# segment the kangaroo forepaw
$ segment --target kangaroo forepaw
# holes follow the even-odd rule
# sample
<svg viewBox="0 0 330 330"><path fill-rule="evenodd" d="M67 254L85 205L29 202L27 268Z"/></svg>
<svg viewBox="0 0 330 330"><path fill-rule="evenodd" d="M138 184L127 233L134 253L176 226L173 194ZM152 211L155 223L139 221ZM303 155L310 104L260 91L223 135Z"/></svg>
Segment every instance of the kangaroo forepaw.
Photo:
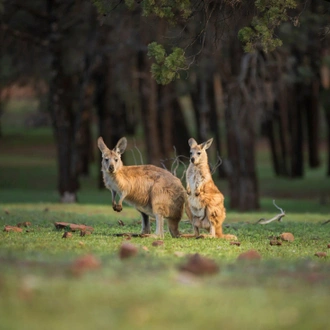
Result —
<svg viewBox="0 0 330 330"><path fill-rule="evenodd" d="M113 206L114 211L119 212L123 211L122 210L122 205L116 204L114 205Z"/></svg>

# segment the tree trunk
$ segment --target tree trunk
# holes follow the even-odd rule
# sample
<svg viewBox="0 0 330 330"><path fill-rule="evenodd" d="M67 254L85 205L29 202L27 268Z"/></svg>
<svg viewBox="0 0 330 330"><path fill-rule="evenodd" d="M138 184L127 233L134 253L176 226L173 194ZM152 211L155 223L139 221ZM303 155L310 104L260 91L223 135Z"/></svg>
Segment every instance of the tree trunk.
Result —
<svg viewBox="0 0 330 330"><path fill-rule="evenodd" d="M326 124L327 134L327 149L328 153L327 166L327 171L325 175L330 176L330 91L329 86L322 88L322 90L320 94L321 96L324 112Z"/></svg>
<svg viewBox="0 0 330 330"><path fill-rule="evenodd" d="M159 140L158 127L157 123L158 119L157 108L157 87L155 81L151 75L150 71L150 67L147 63L146 55L142 50L138 54L139 82L139 89L141 104L141 113L143 124L146 147L147 153L148 163L160 166L161 157L161 153Z"/></svg>
<svg viewBox="0 0 330 330"><path fill-rule="evenodd" d="M58 189L62 202L76 202L77 198L76 193L79 187L78 178L77 173L72 161L74 134L74 125L72 103L71 95L73 87L73 82L72 78L64 73L63 64L64 64L62 44L62 35L59 26L59 19L56 11L56 1L48 0L47 4L50 21L50 34L49 38L50 42L49 46L51 55L51 77L49 85L49 108L52 120L54 131L55 139L57 143L58 165Z"/></svg>
<svg viewBox="0 0 330 330"><path fill-rule="evenodd" d="M325 116L327 124L327 141L328 157L327 172L327 176L329 176L330 178L330 108L329 106L326 110L325 108Z"/></svg>
<svg viewBox="0 0 330 330"><path fill-rule="evenodd" d="M312 168L316 168L320 166L319 145L319 132L320 128L319 122L320 118L319 99L319 94L320 85L319 80L313 79L309 88L310 92L306 98L305 104L306 106L308 142L309 156L309 166Z"/></svg>
<svg viewBox="0 0 330 330"><path fill-rule="evenodd" d="M293 178L299 178L303 177L304 171L303 145L303 129L302 124L303 118L304 100L301 92L302 88L299 84L295 84L295 92L290 99L293 103L289 104L291 119L290 117L291 137L291 172L290 176Z"/></svg>
<svg viewBox="0 0 330 330"><path fill-rule="evenodd" d="M259 208L259 196L257 179L255 167L255 145L254 116L250 113L242 100L242 96L238 86L234 86L229 90L228 103L226 110L226 118L227 146L229 163L227 166L227 177L229 182L230 208L242 211L254 210Z"/></svg>
<svg viewBox="0 0 330 330"><path fill-rule="evenodd" d="M95 74L96 88L95 104L97 109L99 124L99 136L102 136L106 144L109 148L113 148L121 137L123 137L125 133L125 107L116 91L113 73L113 65L115 65L108 56L104 56L98 72ZM102 173L100 171L98 183L100 190L104 188ZM101 163L102 156L99 152L99 163Z"/></svg>

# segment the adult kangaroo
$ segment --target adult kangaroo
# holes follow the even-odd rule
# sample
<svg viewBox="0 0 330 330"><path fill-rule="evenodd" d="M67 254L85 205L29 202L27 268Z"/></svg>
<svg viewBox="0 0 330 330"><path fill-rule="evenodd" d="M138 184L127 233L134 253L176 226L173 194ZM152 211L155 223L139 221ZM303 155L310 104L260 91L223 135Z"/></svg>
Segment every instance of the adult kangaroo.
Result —
<svg viewBox="0 0 330 330"><path fill-rule="evenodd" d="M222 225L226 216L226 210L224 204L224 197L215 184L212 178L208 162L208 158L206 150L211 146L213 139L209 139L208 141L199 144L191 137L188 142L190 149L190 163L186 172L187 191L188 197L188 203L192 216L191 221L194 229L195 237L199 236L199 230L202 229L209 231L209 237L231 239L237 239L236 236L227 234L228 235L223 234Z"/></svg>
<svg viewBox="0 0 330 330"><path fill-rule="evenodd" d="M183 213L186 197L186 192L179 179L166 170L152 165L147 165L125 166L121 160L121 156L124 152L127 146L127 139L124 137L119 140L114 149L110 150L104 142L102 137L99 137L97 143L102 155L102 168L104 184L112 192L112 205L114 210L118 212L122 211L122 203L124 200L129 204L136 208L142 215L142 234L150 234L150 226L149 217L154 217L156 220L156 235L163 239L164 235L164 219L168 219L168 227L172 237L180 237L178 225ZM116 195L119 194L119 199L116 203Z"/></svg>

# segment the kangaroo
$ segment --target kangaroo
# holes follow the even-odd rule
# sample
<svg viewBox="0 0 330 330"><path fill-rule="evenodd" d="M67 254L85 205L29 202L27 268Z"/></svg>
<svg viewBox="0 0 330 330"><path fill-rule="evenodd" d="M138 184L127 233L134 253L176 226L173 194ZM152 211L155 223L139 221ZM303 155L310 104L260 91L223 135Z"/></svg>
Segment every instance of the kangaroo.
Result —
<svg viewBox="0 0 330 330"><path fill-rule="evenodd" d="M208 163L208 158L206 150L211 146L213 139L210 139L204 143L198 144L192 137L188 141L190 148L190 163L186 172L186 178L188 199L188 203L192 216L191 220L194 230L195 237L202 237L206 236L215 238L238 239L233 235L225 235L222 231L222 224L226 216L226 211L224 205L224 197L223 195L216 186L213 180ZM199 230L201 229L205 229L209 231L209 235L200 235Z"/></svg>
<svg viewBox="0 0 330 330"><path fill-rule="evenodd" d="M152 165L125 166L121 160L121 156L124 152L127 146L127 139L124 137L120 139L113 150L108 149L101 136L98 139L98 147L102 154L102 165L103 179L105 186L112 192L112 205L114 210L118 212L122 211L122 203L124 199L128 203L137 209L142 214L142 234L150 234L150 228L149 217L154 217L156 220L156 235L163 239L164 236L164 218L168 220L168 227L172 237L179 237L178 224L182 216L186 198L186 192L179 179L166 170ZM117 193L120 197L116 203L116 197Z"/></svg>

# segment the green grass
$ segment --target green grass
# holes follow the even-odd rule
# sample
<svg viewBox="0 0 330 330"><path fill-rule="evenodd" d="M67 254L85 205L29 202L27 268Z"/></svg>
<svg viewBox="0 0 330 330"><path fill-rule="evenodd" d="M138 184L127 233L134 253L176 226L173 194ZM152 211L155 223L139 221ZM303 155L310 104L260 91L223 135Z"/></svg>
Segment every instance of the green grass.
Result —
<svg viewBox="0 0 330 330"><path fill-rule="evenodd" d="M90 177L82 178L77 205L58 205L56 155L52 134L48 129L19 130L4 128L5 136L0 141L0 227L30 221L32 226L24 229L22 233L0 232L0 328L8 330L79 329L198 329L206 328L212 329L328 329L330 274L329 257L317 258L315 252L328 252L327 246L330 242L330 224L323 224L330 216L330 179L325 177L325 165L315 170L307 170L304 180L290 180L273 177L269 155L262 146L258 153L258 168L260 181L261 207L257 212L237 213L228 208L228 192L225 180L217 183L226 196L227 215L225 233L235 234L242 245L236 246L220 239L172 239L166 230L163 246L153 247L154 238L133 238L129 240L113 235L122 232L140 232L139 213L126 205L121 213L115 213L110 206L110 192L96 189L99 164L93 164ZM210 258L220 267L217 274L201 277L180 271L180 266L186 263L189 255L195 253ZM55 229L55 221L86 224L94 227L94 234L82 237L77 232L69 239L62 238L63 232ZM78 276L71 272L76 258L91 254L100 261L101 267ZM122 244L128 242L138 247L138 255L124 261L119 258L119 250ZM279 212L273 205L273 198L286 213L283 221L262 225L254 224L261 218L271 218ZM292 242L283 242L281 246L270 246L270 237L277 236L284 232L291 232L296 239ZM242 262L237 260L239 254L252 249L258 251L263 258L258 261ZM181 221L180 232L192 233L190 223ZM125 223L124 228L117 223L120 219ZM156 225L152 222L153 232Z"/></svg>
<svg viewBox="0 0 330 330"><path fill-rule="evenodd" d="M20 233L0 232L0 316L3 329L88 329L92 328L137 329L199 329L206 325L211 329L223 328L228 329L294 329L327 328L330 281L330 265L328 259L320 259L314 256L315 252L326 251L330 238L328 225L322 225L325 216L318 214L302 219L301 214L291 214L290 219L265 225L258 225L245 222L260 217L260 212L241 216L244 221L226 221L231 226L224 231L237 235L241 245L236 247L221 239L173 239L166 233L163 246L155 247L151 245L155 238L133 238L129 241L112 235L121 232L139 232L140 228L138 212L126 207L121 214L114 213L109 207L100 205L64 205L52 204L8 204L0 206L0 225L15 225L19 222L30 221L32 226ZM198 253L214 260L221 270L217 274L201 277L180 271L180 266L186 263L186 255ZM56 230L54 224L57 220L90 225L95 229L92 235L82 237L74 232L72 238L62 239L63 231ZM100 260L102 268L89 271L78 277L69 272L76 257L91 254ZM118 252L122 243L130 242L139 248L138 255L121 261ZM283 232L292 232L296 239L292 242L285 242L280 246L269 246L270 236L277 236ZM241 262L236 259L240 254L251 249L258 250L263 260L255 262ZM181 232L191 232L191 226L183 221L180 225ZM124 227L118 225L119 219L125 223ZM229 218L238 216L230 213Z"/></svg>

